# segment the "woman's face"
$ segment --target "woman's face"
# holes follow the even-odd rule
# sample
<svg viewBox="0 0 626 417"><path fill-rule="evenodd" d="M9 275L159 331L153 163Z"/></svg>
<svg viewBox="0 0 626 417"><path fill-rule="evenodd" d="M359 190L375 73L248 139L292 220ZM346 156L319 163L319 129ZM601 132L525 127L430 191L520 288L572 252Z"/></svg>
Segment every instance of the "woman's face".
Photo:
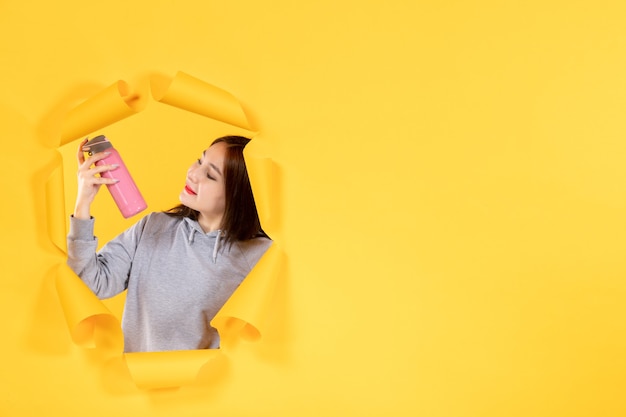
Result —
<svg viewBox="0 0 626 417"><path fill-rule="evenodd" d="M199 220L203 228L208 225L211 230L219 228L225 209L225 186L223 174L224 172L224 163L226 155L226 143L220 142L209 147L198 160L191 165L187 172L186 183L184 188L179 195L180 200L182 204L199 212L200 216Z"/></svg>

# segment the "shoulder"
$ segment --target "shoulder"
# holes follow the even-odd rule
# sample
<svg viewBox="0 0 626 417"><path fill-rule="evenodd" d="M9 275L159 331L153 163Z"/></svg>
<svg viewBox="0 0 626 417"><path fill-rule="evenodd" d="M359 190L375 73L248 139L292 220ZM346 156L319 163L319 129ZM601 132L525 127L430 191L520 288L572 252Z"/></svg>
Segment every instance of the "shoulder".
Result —
<svg viewBox="0 0 626 417"><path fill-rule="evenodd" d="M272 240L266 237L258 237L256 238L250 239L242 241L238 241L236 242L243 251L253 251L260 250L265 251L270 247L273 242Z"/></svg>
<svg viewBox="0 0 626 417"><path fill-rule="evenodd" d="M144 234L152 234L159 233L177 228L182 222L182 218L171 216L161 212L152 212L141 219L136 225L141 228Z"/></svg>
<svg viewBox="0 0 626 417"><path fill-rule="evenodd" d="M144 217L149 221L153 223L160 224L175 224L181 221L183 219L180 217L172 216L167 214L164 212L152 212Z"/></svg>
<svg viewBox="0 0 626 417"><path fill-rule="evenodd" d="M272 244L274 242L270 239L265 237L259 237L251 239L242 241L237 241L234 243L240 251L242 255L248 263L250 268L254 267L254 266Z"/></svg>

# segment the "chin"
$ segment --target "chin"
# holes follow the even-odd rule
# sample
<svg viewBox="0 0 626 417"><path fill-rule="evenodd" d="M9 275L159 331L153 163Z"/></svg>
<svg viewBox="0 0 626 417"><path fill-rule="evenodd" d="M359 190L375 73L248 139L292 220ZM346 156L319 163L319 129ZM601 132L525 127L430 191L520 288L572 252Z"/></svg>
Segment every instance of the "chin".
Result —
<svg viewBox="0 0 626 417"><path fill-rule="evenodd" d="M179 196L179 201L181 204L190 208L192 208L188 203L188 197L183 190Z"/></svg>

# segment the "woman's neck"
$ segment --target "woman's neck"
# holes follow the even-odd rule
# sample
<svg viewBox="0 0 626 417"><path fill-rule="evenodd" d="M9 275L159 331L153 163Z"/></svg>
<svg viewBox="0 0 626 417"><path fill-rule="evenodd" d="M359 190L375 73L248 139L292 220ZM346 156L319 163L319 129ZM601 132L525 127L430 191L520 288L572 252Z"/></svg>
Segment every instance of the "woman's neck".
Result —
<svg viewBox="0 0 626 417"><path fill-rule="evenodd" d="M213 231L219 230L221 227L222 216L214 218L210 218L207 216L200 213L198 218L198 222L200 226L205 233L209 233Z"/></svg>

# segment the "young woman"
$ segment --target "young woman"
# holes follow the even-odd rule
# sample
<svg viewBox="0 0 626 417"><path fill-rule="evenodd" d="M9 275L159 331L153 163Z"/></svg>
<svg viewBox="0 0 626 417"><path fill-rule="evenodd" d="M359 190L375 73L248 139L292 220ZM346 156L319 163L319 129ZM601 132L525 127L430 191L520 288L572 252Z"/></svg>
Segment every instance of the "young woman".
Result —
<svg viewBox="0 0 626 417"><path fill-rule="evenodd" d="M98 243L94 233L94 219L90 213L90 207L101 185L115 182L96 175L105 171L115 172L115 167L110 165L97 167L93 164L107 155L102 152L85 159L81 144L78 151L78 191L74 213L71 217L68 238L68 264L99 298L108 298L128 289L122 323L126 352L205 349L219 347L219 336L209 323L272 243L261 228L243 156L243 150L249 139L238 136L227 136L215 140L189 169L179 197L181 204L165 212L151 213L96 251Z"/></svg>

